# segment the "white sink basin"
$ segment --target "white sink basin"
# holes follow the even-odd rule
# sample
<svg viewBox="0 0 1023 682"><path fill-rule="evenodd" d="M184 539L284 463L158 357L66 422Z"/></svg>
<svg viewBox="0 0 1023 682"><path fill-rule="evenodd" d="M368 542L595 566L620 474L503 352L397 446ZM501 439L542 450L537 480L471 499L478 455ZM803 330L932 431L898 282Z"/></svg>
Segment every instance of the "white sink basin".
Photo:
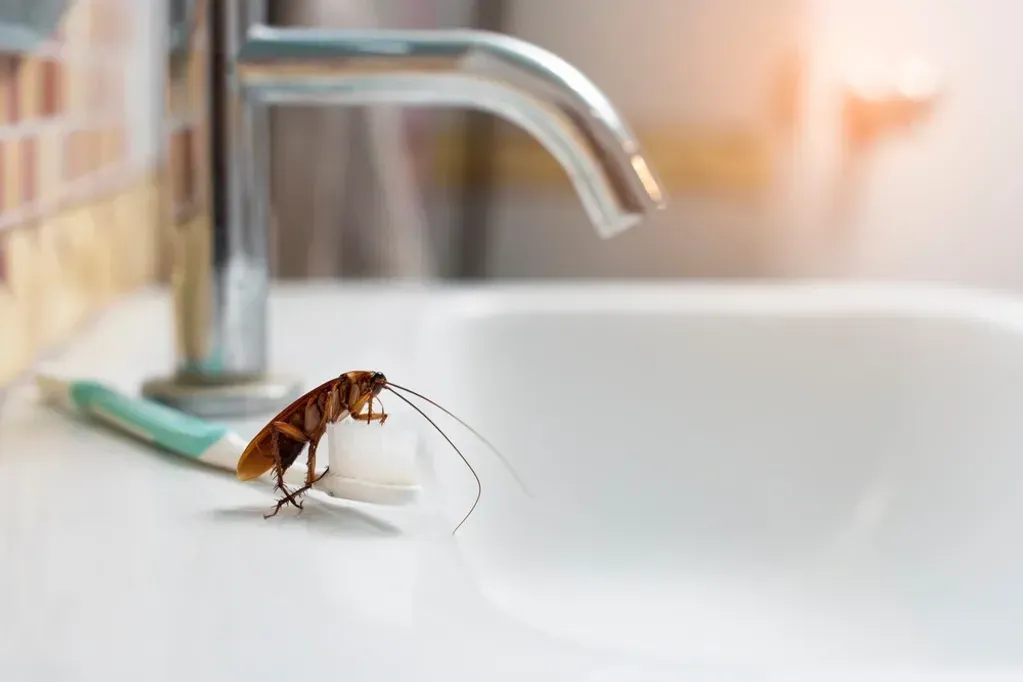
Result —
<svg viewBox="0 0 1023 682"><path fill-rule="evenodd" d="M1023 680L1023 311L1016 303L957 292L863 287L617 287L516 289L456 297L433 322L417 382L497 443L535 495L527 500L487 451L459 432L484 483L481 506L460 532L463 551L493 604L536 629L599 648L711 666L822 667L833 675L847 666L930 671L1013 666ZM448 486L450 518L456 522L475 491L461 463L438 450L438 467Z"/></svg>
<svg viewBox="0 0 1023 682"><path fill-rule="evenodd" d="M395 424L415 424L427 435L434 474L423 506L400 510L320 500L301 513L264 521L273 492L167 456L37 406L28 387L15 388L0 415L0 476L10 493L0 498L0 679L271 680L342 676L347 680L494 680L752 682L1023 680L1023 310L1019 302L959 291L854 285L738 286L576 284L430 291L370 286L291 286L274 292L273 367L301 375L309 387L349 369L376 369L450 407L499 446L534 495L527 498L479 441L442 415L439 422L472 461L484 484L481 505L453 539L449 535L476 495L472 477L444 441L393 397L384 400ZM147 292L116 306L54 361L72 375L99 378L129 391L169 366L173 340L166 292ZM264 419L235 425L251 435Z"/></svg>

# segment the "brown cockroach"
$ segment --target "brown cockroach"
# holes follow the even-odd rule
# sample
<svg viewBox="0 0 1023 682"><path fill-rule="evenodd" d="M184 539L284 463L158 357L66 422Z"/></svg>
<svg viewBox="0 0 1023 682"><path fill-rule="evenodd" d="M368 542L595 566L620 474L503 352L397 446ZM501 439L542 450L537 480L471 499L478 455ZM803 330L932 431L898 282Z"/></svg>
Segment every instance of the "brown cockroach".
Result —
<svg viewBox="0 0 1023 682"><path fill-rule="evenodd" d="M515 473L501 454L478 432L445 408L421 394L391 382L380 372L359 370L346 372L329 380L304 394L282 410L260 430L243 451L236 465L236 476L241 480L252 480L274 469L275 489L284 493L273 510L263 516L269 518L275 515L289 502L301 509L302 505L298 497L313 487L328 471L315 475L317 447L328 426L347 418L383 425L389 415L384 412L373 412L373 405L382 390L387 389L406 403L427 420L452 447L472 473L477 485L477 493L473 505L454 531L458 529L473 512L481 496L481 484L478 476L462 453L432 419L398 390L413 395L440 409L474 434L496 454L516 479ZM288 491L284 481L285 472L292 466L307 445L309 449L305 484L294 491Z"/></svg>

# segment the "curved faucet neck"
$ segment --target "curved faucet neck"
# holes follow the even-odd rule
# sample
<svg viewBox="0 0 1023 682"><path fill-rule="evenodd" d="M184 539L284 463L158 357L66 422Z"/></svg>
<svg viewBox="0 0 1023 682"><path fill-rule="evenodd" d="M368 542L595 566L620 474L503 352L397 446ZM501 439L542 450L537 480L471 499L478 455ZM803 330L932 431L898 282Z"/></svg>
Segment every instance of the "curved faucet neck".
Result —
<svg viewBox="0 0 1023 682"><path fill-rule="evenodd" d="M177 365L173 378L148 382L143 391L150 397L197 414L221 416L273 411L298 395L296 383L274 379L268 371L269 207L269 129L266 107L279 104L445 106L486 110L526 130L563 166L599 236L612 237L666 204L666 195L631 132L610 102L582 73L545 49L508 36L482 31L328 30L266 26L266 0L214 0L203 4L206 33L207 76L212 84L204 91L209 137L207 168L199 174L211 179L210 215L174 233L179 240L174 280Z"/></svg>
<svg viewBox="0 0 1023 682"><path fill-rule="evenodd" d="M233 58L233 74L246 101L256 104L310 104L343 105L389 104L470 108L490 112L526 130L556 158L569 176L599 236L610 237L638 223L647 212L665 207L666 193L642 154L639 143L607 98L579 71L555 55L524 41L491 32L468 30L420 31L373 29L343 30L270 27L258 24L250 27L245 41Z"/></svg>

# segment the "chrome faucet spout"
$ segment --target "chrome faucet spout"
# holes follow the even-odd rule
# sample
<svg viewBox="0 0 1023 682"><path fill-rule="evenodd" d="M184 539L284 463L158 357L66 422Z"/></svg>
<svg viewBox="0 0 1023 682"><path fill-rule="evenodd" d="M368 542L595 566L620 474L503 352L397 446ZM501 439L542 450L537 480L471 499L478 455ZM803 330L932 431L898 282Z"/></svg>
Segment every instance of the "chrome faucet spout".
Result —
<svg viewBox="0 0 1023 682"><path fill-rule="evenodd" d="M648 211L665 206L666 194L642 154L637 140L606 97L579 71L554 54L519 39L489 32L468 30L432 31L287 29L254 25L235 59L234 74L245 99L258 105L291 103L341 105L389 104L470 108L487 111L521 127L535 137L564 168L600 237L610 237L639 222Z"/></svg>
<svg viewBox="0 0 1023 682"><path fill-rule="evenodd" d="M268 106L287 104L336 106L387 105L470 108L491 112L530 133L563 167L600 238L611 238L639 222L645 215L666 205L666 194L625 122L598 88L570 64L542 48L505 35L473 30L329 30L267 26L265 0L214 0L205 4L207 35L216 44L207 48L209 86L203 94L209 132L206 163L210 186L208 219L177 232L174 284L177 363L173 376L147 382L142 391L149 397L203 416L239 416L275 410L297 395L298 384L268 374L269 206L269 128L266 116Z"/></svg>

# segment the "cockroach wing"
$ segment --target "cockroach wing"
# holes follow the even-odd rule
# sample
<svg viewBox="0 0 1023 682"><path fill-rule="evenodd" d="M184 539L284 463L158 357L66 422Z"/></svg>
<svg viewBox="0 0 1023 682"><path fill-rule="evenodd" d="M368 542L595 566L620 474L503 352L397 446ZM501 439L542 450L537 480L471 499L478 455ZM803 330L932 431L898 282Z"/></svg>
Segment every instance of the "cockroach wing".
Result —
<svg viewBox="0 0 1023 682"><path fill-rule="evenodd" d="M245 448L236 465L236 477L244 481L255 479L264 474L275 466L275 460L272 452L273 442L273 423L278 422L285 422L304 432L304 407L319 394L329 389L337 382L336 378L328 381L302 395L282 410L261 429ZM278 432L277 437L281 459L282 471L286 471L300 455L306 444Z"/></svg>

